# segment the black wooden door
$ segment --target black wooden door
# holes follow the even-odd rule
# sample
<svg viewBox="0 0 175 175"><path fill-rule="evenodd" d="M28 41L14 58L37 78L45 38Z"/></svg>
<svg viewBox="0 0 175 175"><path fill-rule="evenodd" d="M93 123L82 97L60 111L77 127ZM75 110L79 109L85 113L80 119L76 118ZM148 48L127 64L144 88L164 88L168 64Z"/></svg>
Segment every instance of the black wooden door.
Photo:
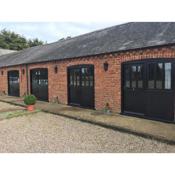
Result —
<svg viewBox="0 0 175 175"><path fill-rule="evenodd" d="M72 104L76 105L80 105L81 101L81 85L80 83L81 79L80 81L81 71L80 73L81 69L79 68L70 68L68 73L69 77L69 103Z"/></svg>
<svg viewBox="0 0 175 175"><path fill-rule="evenodd" d="M18 96L16 97L20 96L20 92L19 81L20 81L19 76L19 71L13 70L15 71L9 71L8 74L8 95L13 96Z"/></svg>
<svg viewBox="0 0 175 175"><path fill-rule="evenodd" d="M41 68L37 69L34 69L30 71L31 81L31 94L35 95L36 96L38 100L44 101L48 101L48 70L45 68Z"/></svg>
<svg viewBox="0 0 175 175"><path fill-rule="evenodd" d="M146 94L146 99L145 99L147 103L146 108L146 115L154 119L158 119L168 121L173 121L174 119L174 87L173 82L174 77L172 72L174 71L173 66L173 62L171 61L172 62L152 61L154 62L146 63L147 67L147 84L145 92Z"/></svg>
<svg viewBox="0 0 175 175"><path fill-rule="evenodd" d="M124 65L124 80L125 78L124 85L124 102L123 107L124 105L124 111L127 113L132 113L142 115L146 114L145 113L145 104L144 81L144 75L145 73L144 64L138 64L134 63L136 64L128 65L129 64Z"/></svg>
<svg viewBox="0 0 175 175"><path fill-rule="evenodd" d="M79 65L77 66L73 66L68 68L68 98L69 104L89 108L94 108L94 69L93 65Z"/></svg>
<svg viewBox="0 0 175 175"><path fill-rule="evenodd" d="M174 71L173 65L174 65L172 60L168 61L162 60L147 60L145 61L131 62L123 64L123 88L122 86L123 92L123 113L129 114L133 114L143 116L147 118L166 121L174 121L174 87L173 82L174 76L172 72Z"/></svg>

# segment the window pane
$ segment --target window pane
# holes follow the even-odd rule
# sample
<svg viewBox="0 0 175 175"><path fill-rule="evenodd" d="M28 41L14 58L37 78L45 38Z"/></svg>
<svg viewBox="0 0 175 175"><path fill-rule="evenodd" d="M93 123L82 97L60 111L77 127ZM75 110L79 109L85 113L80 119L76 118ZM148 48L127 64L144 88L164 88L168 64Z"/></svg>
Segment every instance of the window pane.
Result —
<svg viewBox="0 0 175 175"><path fill-rule="evenodd" d="M83 76L81 83L82 86L85 86L85 83L84 78Z"/></svg>
<svg viewBox="0 0 175 175"><path fill-rule="evenodd" d="M149 71L148 74L148 87L149 89L153 89L154 87L154 66L155 68L154 64L149 64L148 71Z"/></svg>
<svg viewBox="0 0 175 175"><path fill-rule="evenodd" d="M78 74L76 78L77 78L77 86L81 85L80 84L80 78Z"/></svg>
<svg viewBox="0 0 175 175"><path fill-rule="evenodd" d="M156 88L158 89L162 89L163 85L163 63L159 63L157 64L156 65Z"/></svg>
<svg viewBox="0 0 175 175"><path fill-rule="evenodd" d="M130 88L130 68L131 67L127 66L125 68L125 73L124 78L125 76L125 81L124 84L125 82L125 87Z"/></svg>
<svg viewBox="0 0 175 175"><path fill-rule="evenodd" d="M143 65L138 65L137 69L138 79L138 88L143 88Z"/></svg>
<svg viewBox="0 0 175 175"><path fill-rule="evenodd" d="M70 85L73 85L73 78L70 74Z"/></svg>
<svg viewBox="0 0 175 175"><path fill-rule="evenodd" d="M74 70L73 85L75 86L79 85L77 83L77 76L79 76L79 70L77 69Z"/></svg>
<svg viewBox="0 0 175 175"><path fill-rule="evenodd" d="M85 76L86 81L85 86L89 87L87 86L89 86L89 81L88 76Z"/></svg>
<svg viewBox="0 0 175 175"><path fill-rule="evenodd" d="M165 63L165 89L171 89L171 63Z"/></svg>
<svg viewBox="0 0 175 175"><path fill-rule="evenodd" d="M132 66L131 69L131 81L132 79L131 84L132 88L136 88L137 72L136 67L137 66Z"/></svg>
<svg viewBox="0 0 175 175"><path fill-rule="evenodd" d="M91 76L89 77L90 81L90 85L92 88L93 84L93 76Z"/></svg>

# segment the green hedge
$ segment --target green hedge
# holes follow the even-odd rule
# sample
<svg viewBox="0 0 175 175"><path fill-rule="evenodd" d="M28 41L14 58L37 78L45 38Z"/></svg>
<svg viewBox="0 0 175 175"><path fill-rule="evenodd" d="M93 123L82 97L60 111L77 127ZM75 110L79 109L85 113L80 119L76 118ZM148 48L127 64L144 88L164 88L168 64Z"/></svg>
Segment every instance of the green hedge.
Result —
<svg viewBox="0 0 175 175"><path fill-rule="evenodd" d="M34 105L36 102L36 97L33 95L26 95L24 98L24 103L27 105Z"/></svg>

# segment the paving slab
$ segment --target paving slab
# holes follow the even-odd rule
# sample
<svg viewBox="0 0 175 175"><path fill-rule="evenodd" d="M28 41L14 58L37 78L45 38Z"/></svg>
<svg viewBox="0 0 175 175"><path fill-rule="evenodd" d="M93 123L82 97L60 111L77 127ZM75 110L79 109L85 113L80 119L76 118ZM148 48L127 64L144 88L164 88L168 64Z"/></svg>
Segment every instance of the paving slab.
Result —
<svg viewBox="0 0 175 175"><path fill-rule="evenodd" d="M38 101L36 105L36 108L44 111L47 112L63 116L81 121L90 123L112 129L137 135L149 138L154 139L171 144L175 144L175 124L171 123L167 123L140 118L127 116L114 113L109 115L105 114L100 111L98 111L74 107L61 104L44 102ZM11 97L7 96L0 96L0 101L6 102L17 105L24 106L26 106L25 105L22 98Z"/></svg>

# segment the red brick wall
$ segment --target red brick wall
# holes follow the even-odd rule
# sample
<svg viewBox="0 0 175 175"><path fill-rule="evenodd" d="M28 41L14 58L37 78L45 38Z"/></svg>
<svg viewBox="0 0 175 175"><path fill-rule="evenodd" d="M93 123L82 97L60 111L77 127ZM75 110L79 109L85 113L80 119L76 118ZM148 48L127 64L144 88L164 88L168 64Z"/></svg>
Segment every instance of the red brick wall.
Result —
<svg viewBox="0 0 175 175"><path fill-rule="evenodd" d="M1 93L5 93L6 95L7 92L7 88L8 90L7 85L7 77L6 68L1 68L0 71L0 91ZM3 75L2 73L3 71Z"/></svg>
<svg viewBox="0 0 175 175"><path fill-rule="evenodd" d="M95 75L95 109L103 109L108 102L113 111L120 112L121 108L121 63L126 61L146 59L165 58L175 58L175 47L164 47L162 48L147 49L135 51L122 52L124 53L109 54L98 56L87 57L76 59L71 59L54 62L42 63L33 64L29 65L29 77L30 75L30 70L34 68L48 68L49 96L49 101L52 101L54 97L58 97L60 103L67 104L67 67L72 65L83 64L93 64L95 69L94 73ZM0 68L0 91L8 91L7 80L7 71L17 69L15 70L20 70L20 96L24 95L27 91L26 74L26 70L24 75L22 73L22 69L27 70L25 66L15 66L17 67L4 68ZM103 68L103 64L106 60L109 64L109 68L106 73ZM58 71L55 75L54 68L56 64L58 67ZM3 75L1 75L1 70L5 71ZM30 89L30 83L29 86Z"/></svg>
<svg viewBox="0 0 175 175"><path fill-rule="evenodd" d="M22 73L22 69L25 69L25 66L13 66L15 67L1 68L0 69L0 90L1 94L2 92L4 93L5 91L5 94L8 94L8 71L14 70L18 70L19 71L20 91L20 96L23 96L26 91L27 84L26 83L26 70L24 76ZM3 74L2 76L2 72L3 70Z"/></svg>

